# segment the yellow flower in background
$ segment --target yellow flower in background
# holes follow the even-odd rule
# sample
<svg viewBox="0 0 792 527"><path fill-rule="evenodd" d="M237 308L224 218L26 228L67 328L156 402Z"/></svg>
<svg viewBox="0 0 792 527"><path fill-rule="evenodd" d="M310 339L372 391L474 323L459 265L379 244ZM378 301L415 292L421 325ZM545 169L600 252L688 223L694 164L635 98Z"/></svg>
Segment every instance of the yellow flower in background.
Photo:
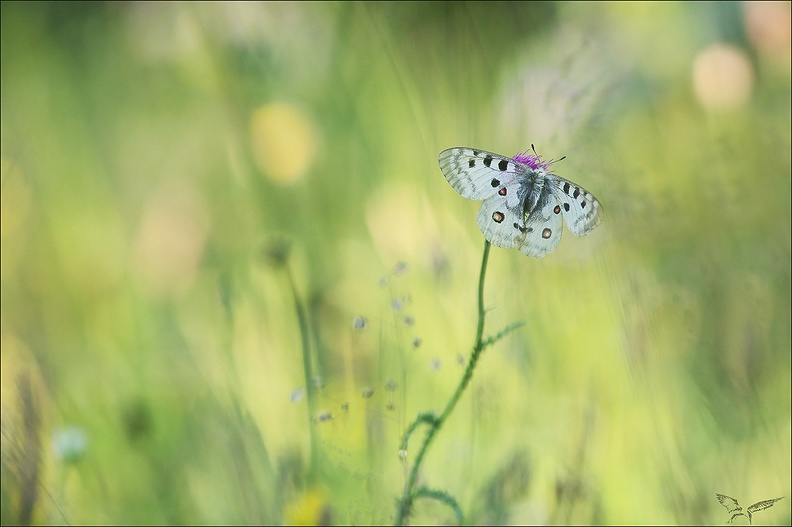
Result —
<svg viewBox="0 0 792 527"><path fill-rule="evenodd" d="M294 106L283 103L275 103L262 106L254 111L250 120L250 135L252 152L257 168L268 178L279 183L288 184L294 182L303 175L313 159L316 151L316 140L313 123L306 115Z"/></svg>
<svg viewBox="0 0 792 527"><path fill-rule="evenodd" d="M284 525L328 525L331 523L330 508L324 493L317 490L311 490L299 496L296 501L287 506L285 511L284 520Z"/></svg>

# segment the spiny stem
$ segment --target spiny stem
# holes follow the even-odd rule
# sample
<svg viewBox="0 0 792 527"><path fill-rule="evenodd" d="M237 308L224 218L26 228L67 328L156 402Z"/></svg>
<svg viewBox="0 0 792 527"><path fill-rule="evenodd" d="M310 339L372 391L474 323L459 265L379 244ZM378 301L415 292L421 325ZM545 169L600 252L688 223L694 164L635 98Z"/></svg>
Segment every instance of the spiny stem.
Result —
<svg viewBox="0 0 792 527"><path fill-rule="evenodd" d="M491 245L486 241L480 274L478 292L478 323L474 347L464 375L454 394L439 418L436 427L437 429L453 409L469 382L481 352L483 349L482 342L485 314L483 296L483 289L489 250Z"/></svg>
<svg viewBox="0 0 792 527"><path fill-rule="evenodd" d="M485 240L485 244L480 273L478 291L478 322L475 341L472 353L465 372L457 388L439 418L433 421L418 452L404 488L404 492L398 506L395 525L403 525L409 517L415 495L415 486L420 468L426 453L435 436L442 426L445 420L453 410L472 377L473 372L483 347L482 341L485 313L483 295L485 274L490 246L489 242Z"/></svg>

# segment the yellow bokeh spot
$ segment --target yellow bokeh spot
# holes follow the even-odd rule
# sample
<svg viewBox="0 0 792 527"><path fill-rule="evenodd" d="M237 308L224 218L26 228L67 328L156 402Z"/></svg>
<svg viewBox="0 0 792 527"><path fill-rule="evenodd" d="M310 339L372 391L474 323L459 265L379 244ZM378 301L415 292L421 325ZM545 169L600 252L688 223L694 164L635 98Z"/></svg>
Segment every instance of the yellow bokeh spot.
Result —
<svg viewBox="0 0 792 527"><path fill-rule="evenodd" d="M754 77L751 65L745 53L741 50L733 46L724 44L716 44L699 53L693 64L693 81L695 94L701 105L708 110L727 110L739 107L747 102L752 92Z"/></svg>
<svg viewBox="0 0 792 527"><path fill-rule="evenodd" d="M258 169L267 177L274 181L282 183L290 183L298 179L303 175L315 156L316 142L313 124L310 119L294 106L282 103L276 103L259 107L253 112L250 122L250 135L253 156Z"/></svg>
<svg viewBox="0 0 792 527"><path fill-rule="evenodd" d="M133 268L141 284L148 293L158 296L182 293L190 287L198 271L210 226L210 216L198 193L188 184L173 181L154 191L148 198L133 245Z"/></svg>
<svg viewBox="0 0 792 527"><path fill-rule="evenodd" d="M327 525L331 523L329 504L326 499L325 494L319 491L313 490L302 495L294 502L286 508L284 522L287 525Z"/></svg>

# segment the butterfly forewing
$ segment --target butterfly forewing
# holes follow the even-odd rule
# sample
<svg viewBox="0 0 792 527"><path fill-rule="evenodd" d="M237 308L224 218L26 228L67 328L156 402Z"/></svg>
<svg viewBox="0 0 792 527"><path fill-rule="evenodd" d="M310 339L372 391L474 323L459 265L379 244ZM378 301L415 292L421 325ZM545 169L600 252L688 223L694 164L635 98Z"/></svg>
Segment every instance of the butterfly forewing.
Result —
<svg viewBox="0 0 792 527"><path fill-rule="evenodd" d="M470 148L458 148L446 149L438 155L438 159L441 170L448 181L457 192L467 199L482 200L496 193L501 186L511 183L517 175L524 173L527 167L510 158L489 152Z"/></svg>
<svg viewBox="0 0 792 527"><path fill-rule="evenodd" d="M548 182L556 199L570 231L577 236L583 236L591 232L602 220L602 207L598 200L590 193L578 185L558 176L547 174Z"/></svg>

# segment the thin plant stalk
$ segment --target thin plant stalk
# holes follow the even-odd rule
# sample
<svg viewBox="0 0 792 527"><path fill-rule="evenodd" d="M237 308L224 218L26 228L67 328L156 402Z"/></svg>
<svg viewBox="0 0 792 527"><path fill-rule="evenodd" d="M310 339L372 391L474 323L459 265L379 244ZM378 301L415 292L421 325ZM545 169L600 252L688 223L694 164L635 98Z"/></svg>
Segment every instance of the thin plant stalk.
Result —
<svg viewBox="0 0 792 527"><path fill-rule="evenodd" d="M310 352L310 337L306 310L300 299L290 268L287 264L285 269L291 291L294 299L301 340L303 366L308 412L308 422L310 438L311 466L310 472L314 474L317 469L316 463L318 462L317 444L313 419L315 415L316 404L315 402L316 396L313 382L311 353Z"/></svg>
<svg viewBox="0 0 792 527"><path fill-rule="evenodd" d="M457 388L440 416L435 419L419 418L411 428L410 432L421 422L429 422L430 427L419 450L405 485L403 495L399 502L395 525L403 525L408 519L411 512L416 490L415 486L420 468L427 451L433 440L445 421L452 412L469 382L481 353L485 346L482 340L485 316L483 296L484 283L490 246L489 242L485 241L484 250L479 278L478 295L478 321L474 346L465 372Z"/></svg>

